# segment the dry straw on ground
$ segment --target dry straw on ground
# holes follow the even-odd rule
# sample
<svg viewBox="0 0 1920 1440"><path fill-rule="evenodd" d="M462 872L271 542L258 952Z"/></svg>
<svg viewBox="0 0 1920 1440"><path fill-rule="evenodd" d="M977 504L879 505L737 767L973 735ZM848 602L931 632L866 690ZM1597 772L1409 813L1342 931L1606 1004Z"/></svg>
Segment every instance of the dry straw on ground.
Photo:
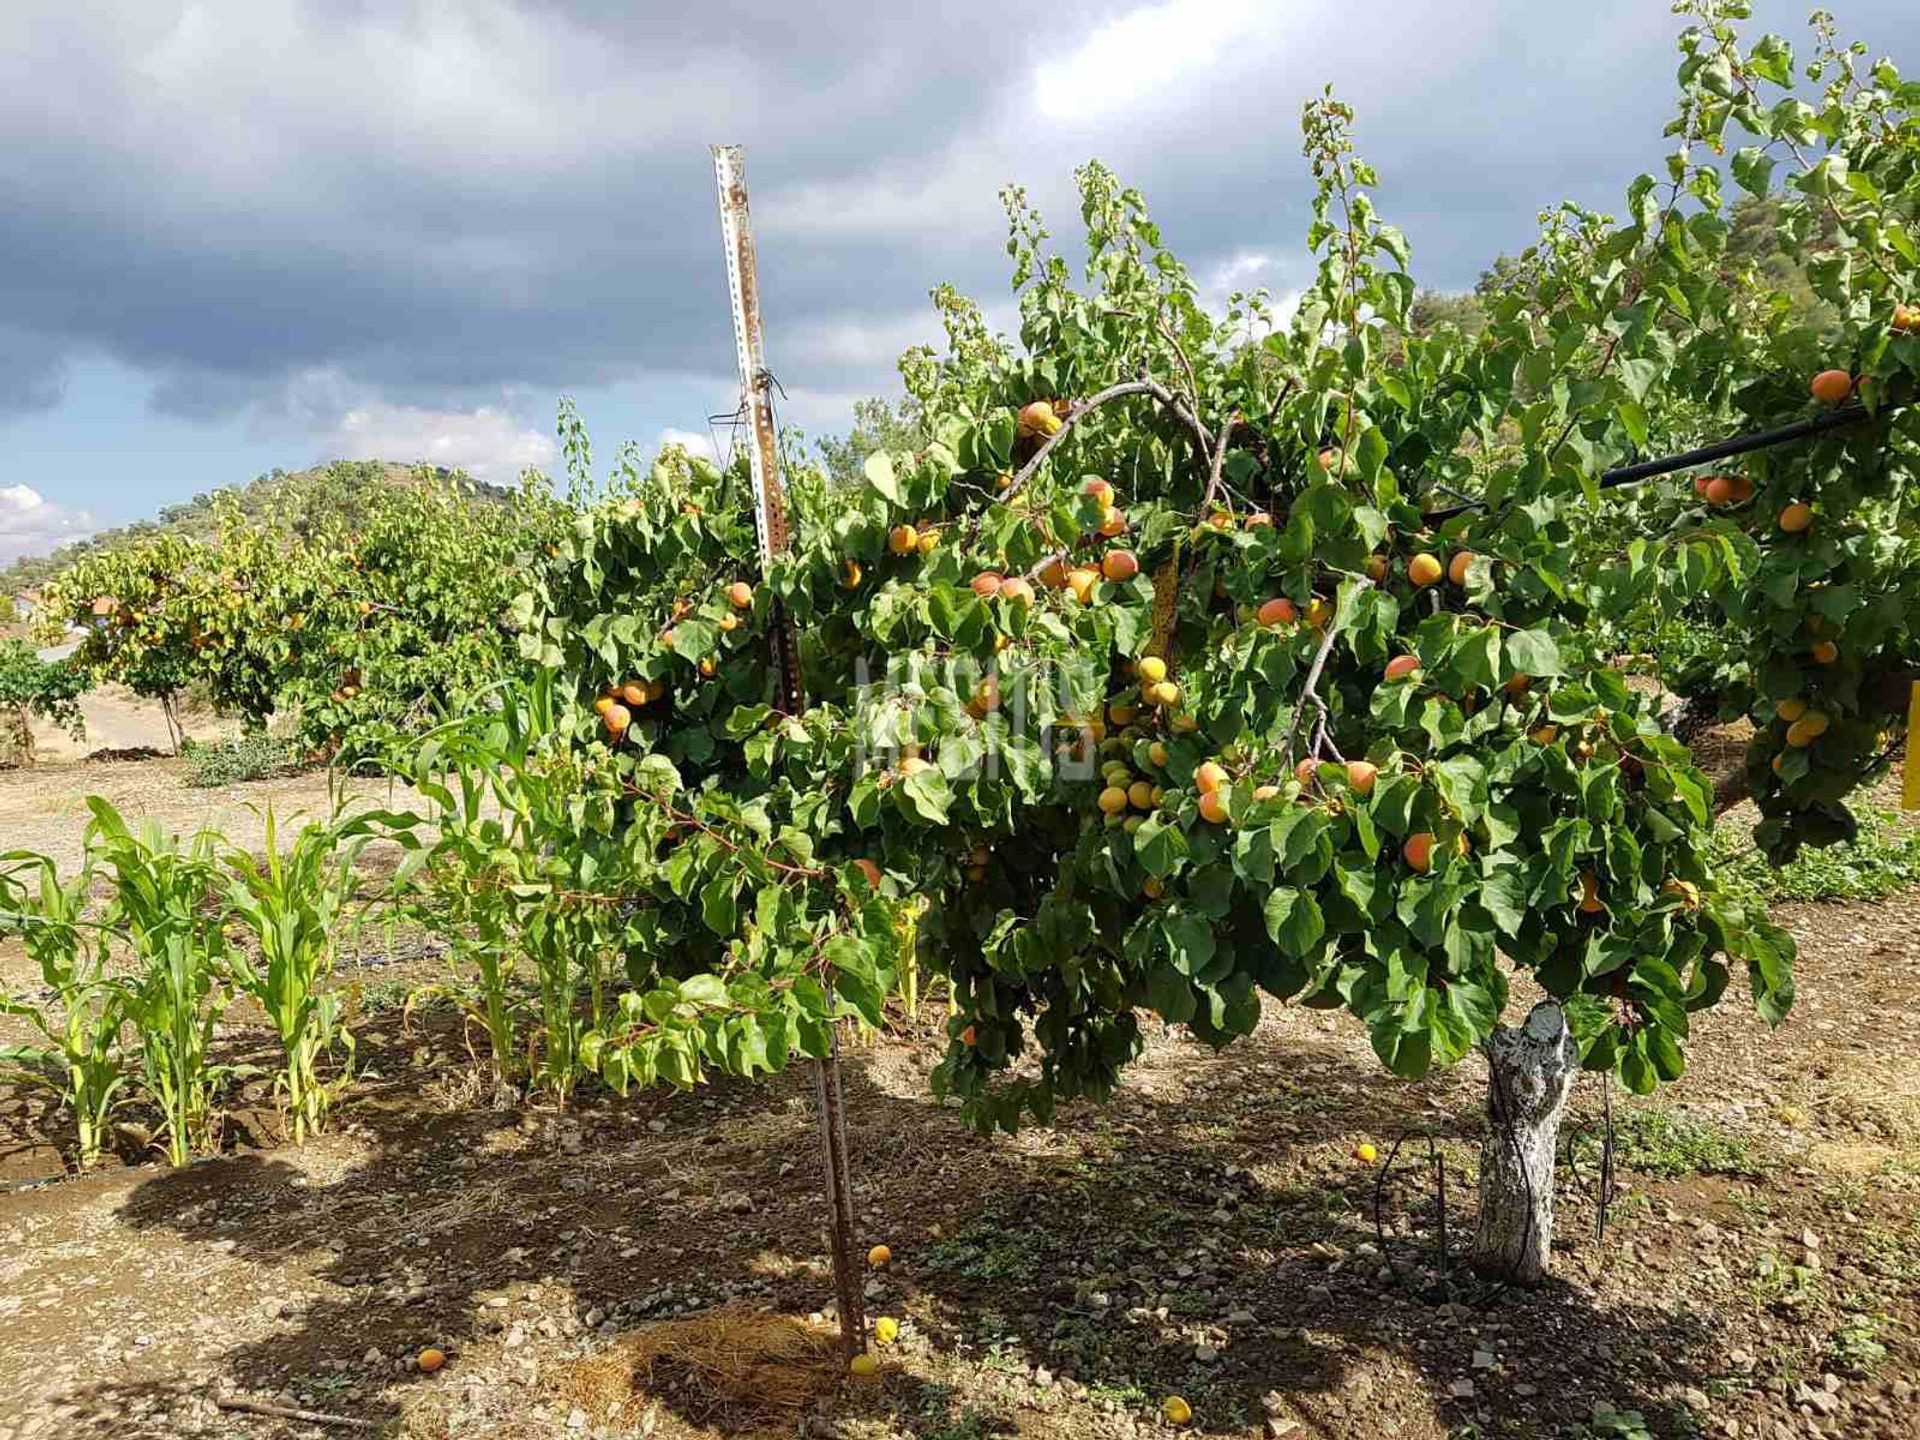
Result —
<svg viewBox="0 0 1920 1440"><path fill-rule="evenodd" d="M711 1426L724 1435L747 1435L770 1430L791 1434L799 1417L838 1385L845 1374L836 1330L789 1316L732 1307L689 1318L651 1324L622 1337L601 1352L564 1368L555 1387L561 1401L579 1407L596 1421L625 1426L638 1424L649 1407L656 1404L692 1424Z"/></svg>

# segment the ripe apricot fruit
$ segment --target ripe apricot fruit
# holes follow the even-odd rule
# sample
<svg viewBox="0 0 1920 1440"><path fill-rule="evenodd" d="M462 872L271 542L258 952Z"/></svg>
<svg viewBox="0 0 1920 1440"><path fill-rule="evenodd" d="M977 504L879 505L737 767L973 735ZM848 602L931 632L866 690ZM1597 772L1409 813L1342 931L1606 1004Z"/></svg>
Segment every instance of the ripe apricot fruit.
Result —
<svg viewBox="0 0 1920 1440"><path fill-rule="evenodd" d="M898 1337L900 1328L898 1320L890 1316L883 1316L876 1320L874 1326L874 1338L876 1343L882 1345L892 1344Z"/></svg>
<svg viewBox="0 0 1920 1440"><path fill-rule="evenodd" d="M1376 1147L1370 1142L1362 1141L1355 1145L1352 1153L1355 1160L1362 1164L1370 1165L1377 1161L1378 1155Z"/></svg>
<svg viewBox="0 0 1920 1440"><path fill-rule="evenodd" d="M1599 897L1599 885L1597 877L1593 871L1589 870L1581 872L1582 897L1577 908L1583 913L1601 913L1605 908Z"/></svg>
<svg viewBox="0 0 1920 1440"><path fill-rule="evenodd" d="M1378 768L1370 762L1362 760L1349 762L1347 766L1348 783L1354 792L1362 796L1369 795L1374 787L1378 774Z"/></svg>
<svg viewBox="0 0 1920 1440"><path fill-rule="evenodd" d="M1262 511L1256 511L1248 514L1243 523L1247 530L1270 527L1275 523L1270 513Z"/></svg>
<svg viewBox="0 0 1920 1440"><path fill-rule="evenodd" d="M1778 718L1790 724L1800 719L1808 710L1808 702L1801 697L1789 697L1778 702L1775 707L1775 712Z"/></svg>
<svg viewBox="0 0 1920 1440"><path fill-rule="evenodd" d="M1293 623L1298 617L1298 612L1292 601L1285 597L1277 597L1268 600L1261 605L1256 613L1257 620L1260 625L1268 627Z"/></svg>
<svg viewBox="0 0 1920 1440"><path fill-rule="evenodd" d="M902 556L915 553L918 547L919 533L913 526L905 524L893 526L888 535L888 545L891 552Z"/></svg>
<svg viewBox="0 0 1920 1440"><path fill-rule="evenodd" d="M933 529L927 529L919 532L917 542L918 553L923 557L932 553L939 543L939 532Z"/></svg>
<svg viewBox="0 0 1920 1440"><path fill-rule="evenodd" d="M1222 792L1217 790L1203 795L1199 802L1199 811L1202 817L1211 823L1220 824L1225 822L1228 817L1226 801Z"/></svg>
<svg viewBox="0 0 1920 1440"><path fill-rule="evenodd" d="M1315 629L1323 628L1331 618L1333 613L1333 604L1324 597L1314 596L1309 602L1305 615L1306 624Z"/></svg>
<svg viewBox="0 0 1920 1440"><path fill-rule="evenodd" d="M1083 604L1090 603L1101 579L1101 572L1093 569L1085 568L1076 568L1068 574L1068 585L1075 597Z"/></svg>
<svg viewBox="0 0 1920 1440"><path fill-rule="evenodd" d="M743 581L736 581L728 586L727 595L730 604L737 609L747 609L753 604L753 591L751 585Z"/></svg>
<svg viewBox="0 0 1920 1440"><path fill-rule="evenodd" d="M1127 790L1118 784L1106 786L1098 795L1097 802L1100 809L1108 815L1116 815L1125 811L1129 803Z"/></svg>
<svg viewBox="0 0 1920 1440"><path fill-rule="evenodd" d="M1103 508L1113 506L1115 498L1115 491L1112 485L1104 479L1089 479L1083 487L1083 493L1092 498Z"/></svg>
<svg viewBox="0 0 1920 1440"><path fill-rule="evenodd" d="M1448 567L1448 577L1455 586L1464 586L1467 581L1469 568L1475 558L1473 552L1462 550L1453 556Z"/></svg>
<svg viewBox="0 0 1920 1440"><path fill-rule="evenodd" d="M632 714L625 705L614 704L604 714L603 723L609 733L616 736L623 734L631 724Z"/></svg>
<svg viewBox="0 0 1920 1440"><path fill-rule="evenodd" d="M603 695L596 700L593 707L596 714L603 718L607 715L617 702L613 696Z"/></svg>
<svg viewBox="0 0 1920 1440"><path fill-rule="evenodd" d="M1409 655L1398 655L1389 660L1385 669L1385 679L1390 682L1398 681L1409 677L1421 670L1420 662L1417 656Z"/></svg>
<svg viewBox="0 0 1920 1440"><path fill-rule="evenodd" d="M1213 794L1230 780L1229 772L1217 762L1207 761L1196 769L1194 779L1196 788L1202 795Z"/></svg>
<svg viewBox="0 0 1920 1440"><path fill-rule="evenodd" d="M443 1351L434 1347L428 1347L421 1350L416 1358L417 1369L425 1373L433 1373L443 1368L446 1362L446 1357Z"/></svg>
<svg viewBox="0 0 1920 1440"><path fill-rule="evenodd" d="M1177 1395L1171 1395L1164 1400L1161 1408L1164 1421L1173 1426L1186 1426L1192 1419L1193 1414L1190 1404L1183 1398Z"/></svg>
<svg viewBox="0 0 1920 1440"><path fill-rule="evenodd" d="M1167 679L1168 669L1164 658L1156 656L1144 656L1136 664L1136 672L1139 679L1145 684L1155 684Z"/></svg>
<svg viewBox="0 0 1920 1440"><path fill-rule="evenodd" d="M1132 578L1140 571L1137 557L1130 550L1116 549L1107 552L1101 563L1101 571L1108 580L1115 582L1122 582Z"/></svg>
<svg viewBox="0 0 1920 1440"><path fill-rule="evenodd" d="M620 698L630 709L642 706L648 702L648 691L642 682L629 682L620 690Z"/></svg>
<svg viewBox="0 0 1920 1440"><path fill-rule="evenodd" d="M1125 532L1129 525L1124 512L1118 506L1107 505L1098 531L1103 537L1112 538Z"/></svg>
<svg viewBox="0 0 1920 1440"><path fill-rule="evenodd" d="M892 1258L892 1254L889 1247L883 1243L875 1246L869 1251L868 1258L869 1266L873 1268L884 1268L890 1264Z"/></svg>
<svg viewBox="0 0 1920 1440"><path fill-rule="evenodd" d="M1811 657L1817 663L1823 665L1831 665L1838 659L1839 653L1837 645L1833 641L1821 640L1811 647Z"/></svg>
<svg viewBox="0 0 1920 1440"><path fill-rule="evenodd" d="M973 593L983 599L992 597L998 593L1002 585L1003 577L998 571L984 571L977 574L970 583Z"/></svg>
<svg viewBox="0 0 1920 1440"><path fill-rule="evenodd" d="M1708 502L1717 505L1726 505L1732 503L1735 492L1732 477L1721 476L1710 479L1705 486L1704 495Z"/></svg>
<svg viewBox="0 0 1920 1440"><path fill-rule="evenodd" d="M848 1363L849 1374L857 1378L871 1378L877 1375L879 1367L878 1358L869 1353L862 1353L851 1358Z"/></svg>
<svg viewBox="0 0 1920 1440"><path fill-rule="evenodd" d="M1310 758L1305 758L1296 763L1294 770L1294 779L1303 786L1313 785L1317 780L1318 767L1316 761Z"/></svg>
<svg viewBox="0 0 1920 1440"><path fill-rule="evenodd" d="M1823 711L1809 710L1789 725L1786 734L1787 743L1795 748L1805 748L1826 733L1830 726L1830 719Z"/></svg>
<svg viewBox="0 0 1920 1440"><path fill-rule="evenodd" d="M1408 865L1418 873L1427 873L1431 867L1431 857L1434 838L1431 832L1418 832L1408 837L1403 848L1403 855Z"/></svg>
<svg viewBox="0 0 1920 1440"><path fill-rule="evenodd" d="M1697 886L1690 881L1671 879L1661 885L1660 892L1679 900L1685 909L1697 910L1701 902L1701 895Z"/></svg>
<svg viewBox="0 0 1920 1440"><path fill-rule="evenodd" d="M1253 800L1263 802L1277 798L1281 794L1280 789L1277 785L1265 784L1256 787L1253 793Z"/></svg>
<svg viewBox="0 0 1920 1440"><path fill-rule="evenodd" d="M1020 604L1031 605L1035 597L1035 593L1031 584L1022 577L1015 576L1004 579L999 586L998 598L1011 604Z"/></svg>
<svg viewBox="0 0 1920 1440"><path fill-rule="evenodd" d="M1408 578L1418 587L1426 587L1438 582L1445 572L1440 560L1430 553L1423 553L1413 557L1408 566Z"/></svg>
<svg viewBox="0 0 1920 1440"><path fill-rule="evenodd" d="M1036 400L1023 407L1019 412L1017 428L1022 439L1045 439L1059 432L1063 424L1050 401Z"/></svg>
<svg viewBox="0 0 1920 1440"><path fill-rule="evenodd" d="M863 569L857 561L850 559L844 560L839 583L842 588L850 590L858 588L863 576Z"/></svg>
<svg viewBox="0 0 1920 1440"><path fill-rule="evenodd" d="M1390 568L1388 560L1382 555L1373 555L1368 558L1365 567L1365 572L1369 579L1376 584L1382 583L1387 579Z"/></svg>
<svg viewBox="0 0 1920 1440"><path fill-rule="evenodd" d="M1853 391L1853 378L1846 370L1830 369L1816 374L1810 382L1810 391L1815 399L1826 405L1835 406L1846 400Z"/></svg>
<svg viewBox="0 0 1920 1440"><path fill-rule="evenodd" d="M1811 507L1804 503L1796 502L1785 507L1780 513L1778 520L1779 527L1784 533L1797 534L1807 531L1813 523L1813 513Z"/></svg>
<svg viewBox="0 0 1920 1440"><path fill-rule="evenodd" d="M1038 579L1043 586L1056 590L1068 588L1068 569L1063 557L1055 556L1044 564L1038 573Z"/></svg>

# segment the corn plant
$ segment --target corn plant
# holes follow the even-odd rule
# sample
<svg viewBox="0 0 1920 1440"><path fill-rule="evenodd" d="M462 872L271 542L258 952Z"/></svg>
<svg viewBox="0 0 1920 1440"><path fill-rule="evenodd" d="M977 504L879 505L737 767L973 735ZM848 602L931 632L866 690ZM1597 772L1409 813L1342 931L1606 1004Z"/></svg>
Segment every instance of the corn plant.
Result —
<svg viewBox="0 0 1920 1440"><path fill-rule="evenodd" d="M329 820L301 826L284 854L272 805L264 811L264 859L236 846L228 851L227 914L250 934L258 955L243 945L232 950L227 965L237 991L255 999L275 1028L285 1056L276 1084L296 1144L323 1129L333 1098L351 1076L355 1039L343 1020L342 995L324 988L335 966L339 933L360 890L356 862L382 820L404 818L369 815L348 818L337 810ZM345 1052L345 1064L331 1081L321 1079L320 1069L338 1050Z"/></svg>
<svg viewBox="0 0 1920 1440"><path fill-rule="evenodd" d="M451 995L486 1032L499 1085L510 1088L528 1079L564 1103L582 1072L581 1042L602 1021L621 943L621 908L608 894L624 862L610 832L612 816L585 782L578 749L557 742L550 686L544 678L526 687L502 687L498 707L454 720L433 733L412 757L413 783L432 806L439 840L425 857L422 917L457 920L452 940L455 961L468 961L474 980L459 979L418 992ZM522 954L533 962L535 1027L522 1068L520 1026L527 1004L513 984L515 963Z"/></svg>
<svg viewBox="0 0 1920 1440"><path fill-rule="evenodd" d="M86 1169L99 1159L109 1118L127 1077L117 1049L128 997L125 987L107 972L108 949L104 933L84 921L83 913L93 873L89 865L62 885L53 861L44 856L15 852L0 857L0 935L16 931L53 997L48 1005L34 1005L0 995L0 1012L25 1018L40 1031L44 1044L0 1046L0 1078L50 1087L75 1114L79 1168Z"/></svg>
<svg viewBox="0 0 1920 1440"><path fill-rule="evenodd" d="M236 1068L213 1063L212 1033L232 995L220 982L227 945L213 902L218 893L217 832L202 829L185 843L150 823L134 831L106 799L93 795L86 800L93 817L86 830L87 849L108 870L113 891L102 922L125 937L139 972L127 990L127 1015L138 1032L144 1087L161 1111L169 1161L179 1167L209 1138L215 1095Z"/></svg>

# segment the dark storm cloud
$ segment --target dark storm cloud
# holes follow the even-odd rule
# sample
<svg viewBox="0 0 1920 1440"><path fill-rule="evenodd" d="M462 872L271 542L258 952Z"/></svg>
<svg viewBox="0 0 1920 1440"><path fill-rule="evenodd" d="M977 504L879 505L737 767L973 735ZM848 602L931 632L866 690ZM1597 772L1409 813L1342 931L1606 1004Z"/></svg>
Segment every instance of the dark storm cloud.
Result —
<svg viewBox="0 0 1920 1440"><path fill-rule="evenodd" d="M1307 191L1297 143L1298 102L1328 78L1361 107L1361 145L1383 172L1382 207L1414 234L1423 277L1463 286L1496 251L1525 243L1534 212L1564 195L1607 204L1635 170L1658 163L1677 25L1663 0L1595 8L1468 0L1450 5L1318 0L1121 7L984 0L929 7L868 0L805 4L333 0L16 1L0 51L0 413L57 400L63 354L108 354L153 377L155 405L180 416L306 415L378 401L447 411L652 375L727 377L731 365L705 143L724 138L748 143L776 364L817 393L881 388L899 347L927 330L925 291L948 278L994 302L1004 299L997 184L1024 180L1058 220L1071 215L1070 167L1098 153L1142 187L1196 273L1298 284ZM1879 45L1913 42L1908 0L1863 0L1842 17Z"/></svg>

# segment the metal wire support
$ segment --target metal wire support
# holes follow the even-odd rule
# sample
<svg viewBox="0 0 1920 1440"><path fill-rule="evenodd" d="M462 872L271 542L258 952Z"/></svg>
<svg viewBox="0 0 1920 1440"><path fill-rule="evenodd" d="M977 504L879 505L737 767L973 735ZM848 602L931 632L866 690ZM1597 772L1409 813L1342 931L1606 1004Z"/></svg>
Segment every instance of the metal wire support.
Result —
<svg viewBox="0 0 1920 1440"><path fill-rule="evenodd" d="M1402 1148L1411 1140L1424 1140L1435 1185L1436 1217L1435 1222L1438 1271L1443 1280L1449 1276L1450 1262L1445 1157L1434 1134L1427 1130L1405 1130L1396 1137L1374 1179L1372 1194L1372 1217L1380 1251L1396 1282L1405 1285L1401 1268L1394 1256L1384 1219L1385 1192L1387 1181Z"/></svg>
<svg viewBox="0 0 1920 1440"><path fill-rule="evenodd" d="M786 553L792 543L778 464L778 448L771 393L774 383L765 363L757 272L747 198L743 148L736 146L712 146L742 396L741 409L751 431L749 458L762 573L770 579L775 558ZM815 1062L816 1099L819 1117L830 1248L843 1349L849 1359L865 1350L866 1332L860 1274L856 1261L855 1226L839 1058L838 1026L829 1021L829 1053ZM804 710L804 682L791 621L776 597L771 614L770 635L773 663L784 706L794 715ZM830 1015L834 997L829 977L827 996Z"/></svg>

